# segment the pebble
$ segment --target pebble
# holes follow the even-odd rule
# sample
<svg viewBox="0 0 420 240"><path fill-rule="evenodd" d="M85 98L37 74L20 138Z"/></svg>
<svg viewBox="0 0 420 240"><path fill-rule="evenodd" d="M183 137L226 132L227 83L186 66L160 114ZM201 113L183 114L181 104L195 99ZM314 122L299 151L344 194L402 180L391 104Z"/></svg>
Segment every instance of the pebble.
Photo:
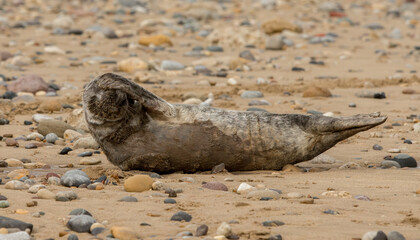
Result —
<svg viewBox="0 0 420 240"><path fill-rule="evenodd" d="M17 159L9 158L10 159L6 159L5 161L8 165L10 167L22 167L24 163L21 161Z"/></svg>
<svg viewBox="0 0 420 240"><path fill-rule="evenodd" d="M327 211L323 211L323 213L333 215L338 215L339 213L337 211L333 210L325 210Z"/></svg>
<svg viewBox="0 0 420 240"><path fill-rule="evenodd" d="M152 178L146 175L134 175L136 176L132 176L126 179L124 183L124 187L125 191L130 192L141 192L149 190L152 188L152 184L153 182Z"/></svg>
<svg viewBox="0 0 420 240"><path fill-rule="evenodd" d="M77 155L79 157L88 157L93 155L93 152L89 151L85 152L83 152Z"/></svg>
<svg viewBox="0 0 420 240"><path fill-rule="evenodd" d="M7 234L0 234L0 240L30 240L32 239L30 235L27 232L23 231L18 231L20 232L16 232Z"/></svg>
<svg viewBox="0 0 420 240"><path fill-rule="evenodd" d="M69 129L64 132L64 139L69 141L73 141L73 140L82 136L82 134L74 130Z"/></svg>
<svg viewBox="0 0 420 240"><path fill-rule="evenodd" d="M28 190L28 192L34 194L38 193L39 190L45 188L46 188L46 186L42 184L38 184L31 186Z"/></svg>
<svg viewBox="0 0 420 240"><path fill-rule="evenodd" d="M57 186L61 185L61 179L58 177L51 176L53 177L49 177L47 180L47 183L50 185L57 185Z"/></svg>
<svg viewBox="0 0 420 240"><path fill-rule="evenodd" d="M122 240L131 240L140 239L140 237L138 233L127 227L119 226L115 226L111 228L111 233L114 238Z"/></svg>
<svg viewBox="0 0 420 240"><path fill-rule="evenodd" d="M396 231L391 231L393 232L389 232L387 236L388 238L388 240L406 240L406 238L400 233Z"/></svg>
<svg viewBox="0 0 420 240"><path fill-rule="evenodd" d="M165 204L176 204L176 200L171 198L166 198L164 201Z"/></svg>
<svg viewBox="0 0 420 240"><path fill-rule="evenodd" d="M16 80L8 84L8 89L9 91L18 92L27 92L35 94L36 92L41 91L47 91L49 87L49 85L45 82L41 76L33 74L27 74L29 75L24 75L20 77Z"/></svg>
<svg viewBox="0 0 420 240"><path fill-rule="evenodd" d="M26 231L24 230L29 229L29 233L32 231L33 227L33 225L22 221L10 218L4 216L0 216L0 228L16 228L21 230L22 231Z"/></svg>
<svg viewBox="0 0 420 240"><path fill-rule="evenodd" d="M8 138L5 140L6 146L16 147L14 146L19 146L18 142L14 139L10 138Z"/></svg>
<svg viewBox="0 0 420 240"><path fill-rule="evenodd" d="M149 68L149 64L139 58L132 57L130 58L124 59L119 61L117 64L118 69L123 72L132 73L139 71L147 71Z"/></svg>
<svg viewBox="0 0 420 240"><path fill-rule="evenodd" d="M57 193L55 197L56 201L65 201L63 200L68 199L70 201L74 200L78 198L78 196L75 192L71 191L61 191L57 192Z"/></svg>
<svg viewBox="0 0 420 240"><path fill-rule="evenodd" d="M172 42L169 37L168 37L165 35L155 35L153 36L145 36L140 38L138 42L141 45L150 46L148 45L161 46L167 45L172 46Z"/></svg>
<svg viewBox="0 0 420 240"><path fill-rule="evenodd" d="M283 50L283 48L285 44L283 40L283 36L282 36L278 34L276 35L275 35L267 37L265 44L265 49L268 50Z"/></svg>
<svg viewBox="0 0 420 240"><path fill-rule="evenodd" d="M215 45L213 46L208 46L206 49L211 52L222 52L224 51L223 47Z"/></svg>
<svg viewBox="0 0 420 240"><path fill-rule="evenodd" d="M9 202L6 200L1 200L0 203L0 208L6 208L10 206Z"/></svg>
<svg viewBox="0 0 420 240"><path fill-rule="evenodd" d="M80 215L85 215L92 216L92 214L86 210L82 208L78 208L73 210L67 215L73 216Z"/></svg>
<svg viewBox="0 0 420 240"><path fill-rule="evenodd" d="M27 134L26 138L28 141L32 140L36 140L38 139L42 141L43 139L44 141L44 136L42 134L36 133L32 133L28 135Z"/></svg>
<svg viewBox="0 0 420 240"><path fill-rule="evenodd" d="M38 148L38 144L32 143L27 144L25 145L25 149L34 149Z"/></svg>
<svg viewBox="0 0 420 240"><path fill-rule="evenodd" d="M161 191L165 189L165 185L161 182L160 181L157 181L153 182L152 186L152 190L157 191Z"/></svg>
<svg viewBox="0 0 420 240"><path fill-rule="evenodd" d="M94 218L88 215L75 215L77 216L72 216L68 222L67 223L67 227L71 230L77 232L89 232L90 230L91 225L96 222Z"/></svg>
<svg viewBox="0 0 420 240"><path fill-rule="evenodd" d="M28 207L34 207L38 205L38 202L36 201L29 201L31 202L27 202L26 205Z"/></svg>
<svg viewBox="0 0 420 240"><path fill-rule="evenodd" d="M216 235L224 236L228 238L231 236L232 236L232 229L230 225L226 222L224 222L220 224L216 231Z"/></svg>
<svg viewBox="0 0 420 240"><path fill-rule="evenodd" d="M33 119L36 123L40 123L41 121L48 120L53 120L53 118L49 116L42 114L36 114L32 115L32 121Z"/></svg>
<svg viewBox="0 0 420 240"><path fill-rule="evenodd" d="M60 155L64 155L69 154L67 153L71 151L74 150L69 147L66 147L62 149L59 153Z"/></svg>
<svg viewBox="0 0 420 240"><path fill-rule="evenodd" d="M391 153L399 153L402 151L399 149L389 149L388 152Z"/></svg>
<svg viewBox="0 0 420 240"><path fill-rule="evenodd" d="M41 189L37 192L37 196L41 199L54 199L56 198L56 194L52 192L47 189L43 188L45 189Z"/></svg>
<svg viewBox="0 0 420 240"><path fill-rule="evenodd" d="M8 167L8 163L3 160L0 160L0 166L1 168Z"/></svg>
<svg viewBox="0 0 420 240"><path fill-rule="evenodd" d="M102 36L107 38L110 39L114 39L118 38L117 34L111 29L107 27L101 26L92 26L88 28L87 28L85 32L90 33L98 33L102 34Z"/></svg>
<svg viewBox="0 0 420 240"><path fill-rule="evenodd" d="M398 154L392 159L390 160L396 161L401 167L402 168L406 167L415 168L417 167L417 162L412 156L405 154Z"/></svg>
<svg viewBox="0 0 420 240"><path fill-rule="evenodd" d="M195 236L203 236L207 235L208 230L208 226L204 224L201 225L197 227Z"/></svg>
<svg viewBox="0 0 420 240"><path fill-rule="evenodd" d="M271 104L266 100L262 99L263 100L253 100L248 103L248 106L260 106L267 105L267 106Z"/></svg>
<svg viewBox="0 0 420 240"><path fill-rule="evenodd" d="M70 234L67 238L67 240L79 240L78 236L75 234Z"/></svg>
<svg viewBox="0 0 420 240"><path fill-rule="evenodd" d="M405 139L403 143L408 144L412 144L412 141L408 139L406 139L406 141Z"/></svg>
<svg viewBox="0 0 420 240"><path fill-rule="evenodd" d="M363 235L362 240L387 240L387 238L386 234L382 231L377 231L379 232L368 232Z"/></svg>
<svg viewBox="0 0 420 240"><path fill-rule="evenodd" d="M413 129L414 133L420 133L420 122L418 123L417 123L413 125Z"/></svg>
<svg viewBox="0 0 420 240"><path fill-rule="evenodd" d="M356 108L357 105L355 103L351 103L347 106L351 108Z"/></svg>
<svg viewBox="0 0 420 240"><path fill-rule="evenodd" d="M181 221L190 222L192 220L192 216L185 212L181 211L180 211L176 213L171 217L171 219L169 220L174 221Z"/></svg>
<svg viewBox="0 0 420 240"><path fill-rule="evenodd" d="M370 201L372 200L368 197L364 195L356 195L354 198L358 200Z"/></svg>
<svg viewBox="0 0 420 240"><path fill-rule="evenodd" d="M20 181L16 180L14 180L7 182L5 185L5 189L20 190L25 190L29 188L30 187L26 184Z"/></svg>
<svg viewBox="0 0 420 240"><path fill-rule="evenodd" d="M246 193L247 193L256 189L256 188L246 183L241 183L237 189L236 192L241 194Z"/></svg>
<svg viewBox="0 0 420 240"><path fill-rule="evenodd" d="M254 56L251 52L252 51L247 50L243 50L245 51L240 52L239 57L250 61L256 61L256 58Z"/></svg>
<svg viewBox="0 0 420 240"><path fill-rule="evenodd" d="M381 167L386 168L396 167L397 168L401 168L400 164L398 162L391 160L385 160L381 162Z"/></svg>
<svg viewBox="0 0 420 240"><path fill-rule="evenodd" d="M52 143L53 144L59 139L57 135L54 133L50 133L46 135L45 138L48 143Z"/></svg>
<svg viewBox="0 0 420 240"><path fill-rule="evenodd" d="M267 198L278 199L282 196L277 192L272 190L265 189L267 190L256 190L252 191L247 194L247 198L257 199L259 200L263 198Z"/></svg>
<svg viewBox="0 0 420 240"><path fill-rule="evenodd" d="M259 91L245 91L241 94L241 98L259 98L263 97L263 94Z"/></svg>
<svg viewBox="0 0 420 240"><path fill-rule="evenodd" d="M287 194L287 198L290 199L298 199L303 197L304 195L302 193L296 192L291 192Z"/></svg>
<svg viewBox="0 0 420 240"><path fill-rule="evenodd" d="M330 91L326 88L323 88L315 86L312 86L308 88L303 92L303 97L307 98L308 97L331 97L332 95Z"/></svg>
<svg viewBox="0 0 420 240"><path fill-rule="evenodd" d="M364 91L360 92L355 94L355 95L360 98L370 98L381 99L385 99L386 97L385 93L383 92L377 92L367 91Z"/></svg>
<svg viewBox="0 0 420 240"><path fill-rule="evenodd" d="M269 240L283 240L282 236L279 234L275 234L277 235L271 236L267 239Z"/></svg>
<svg viewBox="0 0 420 240"><path fill-rule="evenodd" d="M70 125L62 121L54 120L42 120L39 124L38 128L38 132L43 135L45 136L50 133L54 133L55 134L59 137L63 138L64 134L64 132L68 129L74 129Z"/></svg>
<svg viewBox="0 0 420 240"><path fill-rule="evenodd" d="M88 185L91 183L90 180L90 179L86 173L80 170L68 170L61 178L61 184L64 186L71 187L73 186L78 187L82 184L84 184Z"/></svg>
<svg viewBox="0 0 420 240"><path fill-rule="evenodd" d="M205 188L213 190L225 191L229 191L228 190L227 186L222 183L218 182L208 182L204 184L203 183L202 187Z"/></svg>
<svg viewBox="0 0 420 240"><path fill-rule="evenodd" d="M383 150L383 147L377 144L374 144L372 148L374 149L372 150L376 150L379 151Z"/></svg>
<svg viewBox="0 0 420 240"><path fill-rule="evenodd" d="M24 177L29 175L29 171L26 169L18 169L14 170L7 174L7 178L8 176L9 178L14 180L18 180Z"/></svg>
<svg viewBox="0 0 420 240"><path fill-rule="evenodd" d="M286 223L276 220L267 220L269 221L265 221L261 224L264 226L268 227L272 227L281 226L285 224Z"/></svg>
<svg viewBox="0 0 420 240"><path fill-rule="evenodd" d="M184 65L178 62L169 60L163 60L160 67L161 67L162 70L169 71L183 70L185 67Z"/></svg>
<svg viewBox="0 0 420 240"><path fill-rule="evenodd" d="M98 149L99 147L99 145L94 138L90 136L90 137L79 138L74 144L73 147L75 149Z"/></svg>
<svg viewBox="0 0 420 240"><path fill-rule="evenodd" d="M137 198L136 198L132 196L126 196L117 201L124 202L138 202Z"/></svg>

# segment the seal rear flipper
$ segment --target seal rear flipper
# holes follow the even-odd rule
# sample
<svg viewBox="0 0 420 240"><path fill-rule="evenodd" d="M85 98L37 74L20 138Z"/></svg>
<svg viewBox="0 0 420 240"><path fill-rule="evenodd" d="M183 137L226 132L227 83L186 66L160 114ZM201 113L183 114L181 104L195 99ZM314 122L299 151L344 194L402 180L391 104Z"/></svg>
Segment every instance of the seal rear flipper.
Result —
<svg viewBox="0 0 420 240"><path fill-rule="evenodd" d="M356 115L348 117L337 118L320 116L321 117L313 117L308 123L311 132L319 134L340 133L344 135L353 135L359 132L367 130L381 124L385 122L387 118L386 116L381 116L380 113L373 113L369 114L364 114Z"/></svg>
<svg viewBox="0 0 420 240"><path fill-rule="evenodd" d="M142 87L119 75L111 73L106 73L97 78L97 83L98 87L104 90L118 90L122 91L127 94L130 99L138 101L146 110L152 117L155 116L157 117L162 115L166 117L175 117L176 113L175 109L172 104L169 103L152 93L148 91Z"/></svg>

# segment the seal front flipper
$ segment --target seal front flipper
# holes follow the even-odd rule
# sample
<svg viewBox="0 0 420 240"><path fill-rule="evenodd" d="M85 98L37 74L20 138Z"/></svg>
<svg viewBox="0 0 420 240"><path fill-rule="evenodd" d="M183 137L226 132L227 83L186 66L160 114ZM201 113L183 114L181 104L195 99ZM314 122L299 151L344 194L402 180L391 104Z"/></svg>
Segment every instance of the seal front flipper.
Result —
<svg viewBox="0 0 420 240"><path fill-rule="evenodd" d="M106 73L97 78L97 86L103 90L119 90L127 94L130 100L135 100L139 102L146 110L149 115L153 116L157 116L162 115L166 117L175 117L176 113L175 108L169 103L138 85L121 76L111 73Z"/></svg>

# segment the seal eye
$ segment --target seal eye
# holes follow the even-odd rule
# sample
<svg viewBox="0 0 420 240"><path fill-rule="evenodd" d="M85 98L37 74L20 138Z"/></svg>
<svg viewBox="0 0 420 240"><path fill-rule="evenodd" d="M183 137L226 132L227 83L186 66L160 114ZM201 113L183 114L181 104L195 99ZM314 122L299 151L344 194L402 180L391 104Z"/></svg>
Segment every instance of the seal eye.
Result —
<svg viewBox="0 0 420 240"><path fill-rule="evenodd" d="M136 100L129 98L127 99L129 104L132 105L134 105L136 101Z"/></svg>

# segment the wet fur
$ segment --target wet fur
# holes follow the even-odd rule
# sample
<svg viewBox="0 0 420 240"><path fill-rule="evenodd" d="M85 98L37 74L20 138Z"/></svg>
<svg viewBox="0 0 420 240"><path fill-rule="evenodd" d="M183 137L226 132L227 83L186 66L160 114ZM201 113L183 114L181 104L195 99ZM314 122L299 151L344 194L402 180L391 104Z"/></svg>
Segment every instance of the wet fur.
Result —
<svg viewBox="0 0 420 240"><path fill-rule="evenodd" d="M344 118L337 118L291 114L275 114L264 112L241 112L194 105L170 104L137 85L118 75L108 73L97 78L88 84L85 90L83 99L86 119L91 132L111 162L125 170L135 169L165 173L178 171L191 172L208 170L220 163L225 163L227 171L274 169L280 169L285 165L309 160L330 148L340 141L357 133L371 128L384 122L387 117L381 117L377 114L356 116Z"/></svg>

